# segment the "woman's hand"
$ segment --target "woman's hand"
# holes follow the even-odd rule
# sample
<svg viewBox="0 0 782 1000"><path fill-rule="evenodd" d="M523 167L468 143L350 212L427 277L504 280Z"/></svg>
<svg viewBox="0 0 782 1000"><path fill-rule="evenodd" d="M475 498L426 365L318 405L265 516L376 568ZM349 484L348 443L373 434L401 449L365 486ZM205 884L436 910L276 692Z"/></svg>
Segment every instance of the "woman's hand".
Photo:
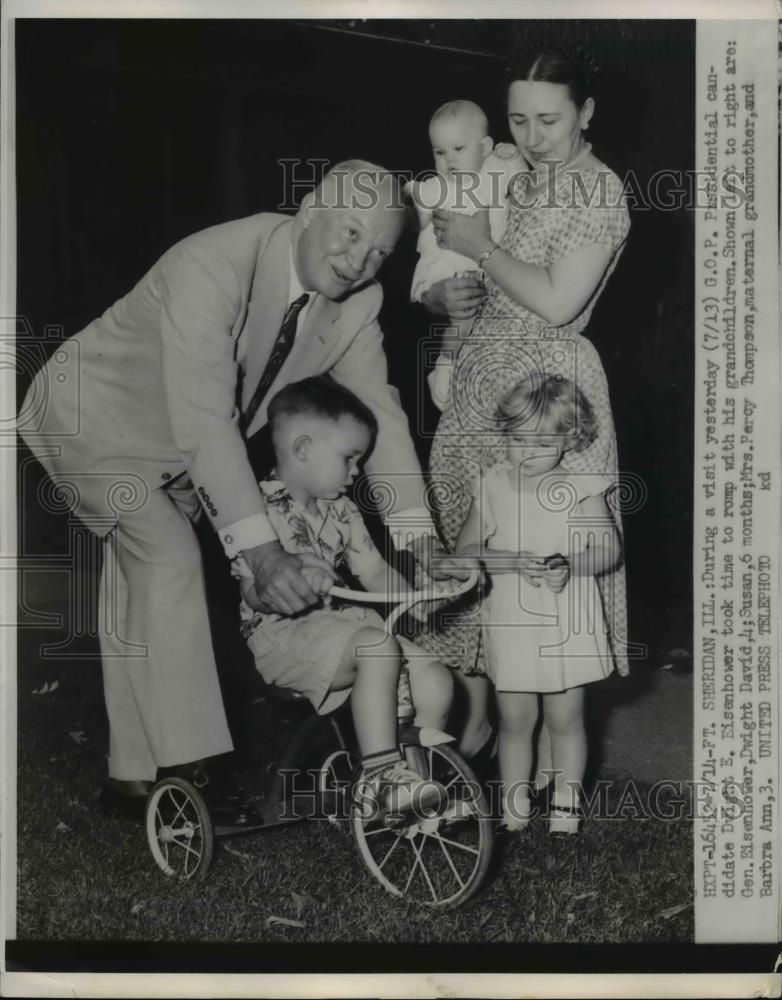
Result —
<svg viewBox="0 0 782 1000"><path fill-rule="evenodd" d="M421 300L426 309L433 314L459 320L468 319L477 314L486 294L483 284L476 271L476 277L468 276L442 279L434 284L422 294Z"/></svg>
<svg viewBox="0 0 782 1000"><path fill-rule="evenodd" d="M495 245L491 235L488 209L479 209L473 216L441 209L434 210L433 221L437 242L440 247L454 251L477 261L481 254L490 249Z"/></svg>

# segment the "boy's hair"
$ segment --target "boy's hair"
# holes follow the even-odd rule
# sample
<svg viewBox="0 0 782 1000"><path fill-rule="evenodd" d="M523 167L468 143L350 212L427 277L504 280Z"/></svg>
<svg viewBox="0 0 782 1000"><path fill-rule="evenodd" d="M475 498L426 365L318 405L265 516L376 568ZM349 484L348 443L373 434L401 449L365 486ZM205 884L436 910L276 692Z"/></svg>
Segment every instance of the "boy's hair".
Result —
<svg viewBox="0 0 782 1000"><path fill-rule="evenodd" d="M529 376L517 383L502 397L497 406L496 417L506 431L516 425L532 424L532 429L538 429L542 423L548 419L554 422L557 434L571 435L573 439L572 450L583 451L597 438L597 423L592 405L577 385L573 382L560 376L538 373Z"/></svg>
<svg viewBox="0 0 782 1000"><path fill-rule="evenodd" d="M318 375L288 384L275 394L268 405L268 424L273 445L281 422L290 417L304 414L323 420L335 422L344 416L350 416L370 430L373 443L378 431L377 421L371 410L352 392L327 375Z"/></svg>
<svg viewBox="0 0 782 1000"><path fill-rule="evenodd" d="M488 118L482 108L474 102L467 100L460 99L450 101L439 107L433 114L430 120L430 127L436 122L448 118L453 119L465 115L473 118L479 126L482 137L489 135L489 123Z"/></svg>

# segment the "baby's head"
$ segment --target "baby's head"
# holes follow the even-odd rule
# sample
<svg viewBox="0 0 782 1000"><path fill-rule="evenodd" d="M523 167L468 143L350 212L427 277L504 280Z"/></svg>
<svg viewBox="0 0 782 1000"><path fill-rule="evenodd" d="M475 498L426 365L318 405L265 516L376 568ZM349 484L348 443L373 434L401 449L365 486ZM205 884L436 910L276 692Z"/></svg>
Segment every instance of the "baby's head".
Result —
<svg viewBox="0 0 782 1000"><path fill-rule="evenodd" d="M295 489L311 498L335 499L349 487L359 472L359 463L371 448L377 432L377 422L372 412L350 391L326 375L312 377L290 384L275 394L268 407L268 419L279 479L289 488Z"/></svg>
<svg viewBox="0 0 782 1000"><path fill-rule="evenodd" d="M466 172L476 173L481 170L484 161L493 149L493 141L489 135L489 124L485 112L474 102L465 100L455 100L442 105L430 119L429 134L437 172L443 176Z"/></svg>
<svg viewBox="0 0 782 1000"><path fill-rule="evenodd" d="M496 415L506 439L507 454L510 461L523 466L525 475L541 475L555 468L566 451L580 451L586 449L597 437L597 429L594 411L587 398L575 383L560 376L536 373L525 378L512 387L499 401Z"/></svg>

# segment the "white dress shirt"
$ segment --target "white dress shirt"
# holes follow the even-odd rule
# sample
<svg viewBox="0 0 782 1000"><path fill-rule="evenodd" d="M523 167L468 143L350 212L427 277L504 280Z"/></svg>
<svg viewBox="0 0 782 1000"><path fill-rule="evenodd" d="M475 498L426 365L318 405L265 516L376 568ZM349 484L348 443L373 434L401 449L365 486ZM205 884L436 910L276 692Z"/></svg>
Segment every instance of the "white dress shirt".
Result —
<svg viewBox="0 0 782 1000"><path fill-rule="evenodd" d="M217 531L228 559L233 559L242 551L273 541L278 541L278 537L265 514L254 514ZM426 535L437 536L428 510L422 507L399 511L388 515L384 522L390 533L395 546L399 550L407 547L414 541ZM305 292L296 272L292 245L290 251L289 286L286 309ZM297 338L304 317L310 308L315 293L310 293L310 300L300 311L297 321Z"/></svg>

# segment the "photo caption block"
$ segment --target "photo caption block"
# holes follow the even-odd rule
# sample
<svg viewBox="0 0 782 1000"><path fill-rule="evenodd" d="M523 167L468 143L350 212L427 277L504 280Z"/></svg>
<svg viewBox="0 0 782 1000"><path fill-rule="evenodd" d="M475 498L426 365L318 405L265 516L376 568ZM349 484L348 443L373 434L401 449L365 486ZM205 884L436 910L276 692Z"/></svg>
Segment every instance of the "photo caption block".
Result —
<svg viewBox="0 0 782 1000"><path fill-rule="evenodd" d="M699 180L696 214L695 306L694 675L694 777L700 792L694 825L696 942L771 942L779 939L779 668L780 544L780 324L778 290L778 190L777 23L772 21L706 21L697 24L696 166Z"/></svg>

